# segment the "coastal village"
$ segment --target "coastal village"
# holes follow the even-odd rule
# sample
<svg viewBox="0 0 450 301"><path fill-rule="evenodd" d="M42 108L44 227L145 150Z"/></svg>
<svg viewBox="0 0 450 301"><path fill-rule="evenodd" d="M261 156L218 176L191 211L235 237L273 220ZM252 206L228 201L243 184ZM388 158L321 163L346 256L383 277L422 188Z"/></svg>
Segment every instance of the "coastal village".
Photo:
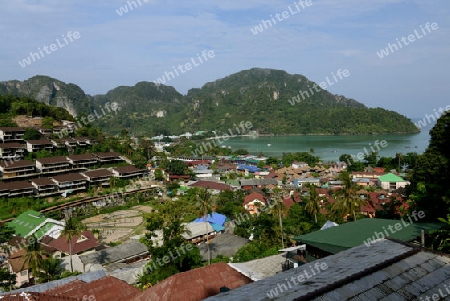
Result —
<svg viewBox="0 0 450 301"><path fill-rule="evenodd" d="M346 286L352 286L355 281L367 281L386 270L402 265L404 269L417 269L417 265L406 264L408 257L420 256L426 262L432 260L437 263L423 275L410 281L409 286L435 272L447 267L448 259L420 249L423 245L424 232L440 229L441 223L421 223L422 211L409 218L409 222L397 227L394 220L377 216L391 203L393 212L407 212L409 205L405 197L405 187L410 184L397 171L368 166L362 171L348 172L347 162L318 162L313 165L295 160L288 166L266 164L267 157L248 155L185 157L173 157L167 152L168 161L184 162L188 170L183 174L175 174L154 164L147 164L144 169L136 167L128 157L115 151L74 154L73 150L92 146L96 141L83 137L54 138L62 131L71 131L71 122L65 121L63 125L52 130L38 129L42 136L40 140L23 140L25 127L0 127L1 178L0 191L2 197L13 200L18 197L47 200L56 204L39 211L30 209L2 222L14 230L12 238L2 243L1 266L15 276L2 300L103 300L202 300L210 296L212 300L243 300L249 296L283 300L284 294L294 293L301 297L335 293L342 297ZM273 208L280 204L284 211L279 211L280 216L287 215L293 206L309 207L308 202L315 202L316 211L307 209L312 215L327 214L337 201L335 192L348 189L349 184L358 202L357 210L343 218L355 218L340 225L332 220L327 220L317 230L287 237L277 254L243 262L233 262L233 258L239 250L254 240L253 233L248 237L235 235L235 227L263 213L274 214ZM144 200L150 198L161 204L175 202L194 189L200 189L215 197L227 192L242 192L241 213L233 219L214 210L183 224L183 245L155 262L146 244L146 218L154 209ZM204 266L175 274L155 284L139 285L140 277L193 249L199 248ZM39 245L38 249L43 258L56 258L61 268L73 275L60 279L43 282L30 256L33 252L29 245ZM24 153L37 153L43 150L52 153L61 148L67 148L69 155L25 160ZM67 224L74 217L79 218L84 227L73 235L68 234ZM284 281L300 267L305 268L305 276L292 288L293 283ZM315 283L320 287L313 291L306 284L312 273L321 275ZM164 244L162 228L151 240L158 246ZM127 180L127 186L113 190L112 183L119 180ZM154 142L162 153L171 143ZM332 277L342 268L348 270L339 279ZM224 257L229 260L210 264L211 260ZM330 289L338 283L344 287L337 292ZM366 262L373 252L379 252L380 256ZM340 176L343 172L348 174L350 183ZM361 273L361 278L356 280L352 273ZM392 275L382 283L388 282L398 276ZM392 260L397 256L403 256L399 262ZM358 267L353 271L348 271L349 266ZM396 252L386 252L387 246ZM353 296L365 293L353 291ZM390 230L393 223L397 231Z"/></svg>

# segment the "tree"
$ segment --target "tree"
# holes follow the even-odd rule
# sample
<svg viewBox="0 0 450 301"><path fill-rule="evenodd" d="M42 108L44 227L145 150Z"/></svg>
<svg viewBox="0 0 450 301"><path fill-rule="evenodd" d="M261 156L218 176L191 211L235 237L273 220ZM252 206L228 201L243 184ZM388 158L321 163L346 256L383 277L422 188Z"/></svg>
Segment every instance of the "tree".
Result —
<svg viewBox="0 0 450 301"><path fill-rule="evenodd" d="M65 221L65 225L63 230L61 232L61 236L65 237L67 242L69 245L69 255L70 267L70 271L73 272L72 253L73 244L72 242L72 238L78 237L84 231L86 227L80 222L72 217L68 217Z"/></svg>
<svg viewBox="0 0 450 301"><path fill-rule="evenodd" d="M348 154L341 154L338 161L347 163L347 171L351 172L352 171L361 171L364 169L364 165L362 162L354 160L352 155Z"/></svg>
<svg viewBox="0 0 450 301"><path fill-rule="evenodd" d="M286 217L283 222L283 228L286 235L292 236L296 236L311 232L312 231L320 229L319 223L314 223L310 216L307 212L303 204L301 202L292 204L290 208ZM324 218L322 216L318 216L318 222L324 221Z"/></svg>
<svg viewBox="0 0 450 301"><path fill-rule="evenodd" d="M149 251L152 256L151 260L148 264L143 273L139 278L139 282L143 285L148 283L155 284L174 274L190 270L191 268L201 266L201 259L200 250L193 246L189 250L188 245L182 235L186 232L184 223L193 219L190 213L194 208L192 204L184 199L181 199L176 202L168 201L162 204L158 204L154 206L154 211L147 215L146 228L148 231L141 242L147 245ZM161 262L164 258L169 253L178 255L161 265ZM181 246L185 246L186 252L176 252ZM162 236L160 240L162 244L153 238L157 238Z"/></svg>
<svg viewBox="0 0 450 301"><path fill-rule="evenodd" d="M260 244L260 243L253 241L245 245L239 249L237 253L233 257L233 262L244 262L260 258L269 257L267 256L275 255L279 253L277 247L269 247L264 244Z"/></svg>
<svg viewBox="0 0 450 301"><path fill-rule="evenodd" d="M308 213L314 216L315 223L317 224L317 214L320 213L321 207L319 202L326 199L324 197L320 197L316 190L314 185L309 184L308 187L308 196L304 198L306 199L306 203L305 208Z"/></svg>
<svg viewBox="0 0 450 301"><path fill-rule="evenodd" d="M53 117L47 116L42 119L42 123L41 124L43 128L46 128L53 129L53 125L54 121L55 121Z"/></svg>
<svg viewBox="0 0 450 301"><path fill-rule="evenodd" d="M14 273L10 273L6 268L1 268L0 271L0 288L1 288L6 291L8 291L12 289L12 285L13 287L16 283L16 276Z"/></svg>
<svg viewBox="0 0 450 301"><path fill-rule="evenodd" d="M146 139L141 139L140 143L140 147L142 148L143 153L147 160L149 160L153 157L156 152L155 146L153 141Z"/></svg>
<svg viewBox="0 0 450 301"><path fill-rule="evenodd" d="M171 160L167 165L167 170L170 174L175 175L185 175L187 171L188 167L186 163L182 161L178 160Z"/></svg>
<svg viewBox="0 0 450 301"><path fill-rule="evenodd" d="M210 192L206 189L200 189L197 194L197 201L199 204L200 213L201 212L203 213L203 217L205 224L207 241L208 257L208 265L210 265L211 259L208 228L209 222L208 224L207 219L208 215L212 214L212 197Z"/></svg>
<svg viewBox="0 0 450 301"><path fill-rule="evenodd" d="M238 156L241 155L245 155L249 154L248 150L240 148L240 149L235 150L233 153L233 154Z"/></svg>
<svg viewBox="0 0 450 301"><path fill-rule="evenodd" d="M423 154L416 157L412 154L411 159L413 165L415 161L414 171L411 174L410 180L411 184L407 188L407 194L411 204L410 210L425 211L425 220L434 221L441 217L444 217L449 212L450 204L450 187L448 184L450 180L450 145L450 111L440 117L435 125L430 131L430 142L428 147Z"/></svg>
<svg viewBox="0 0 450 301"><path fill-rule="evenodd" d="M39 283L43 283L55 280L61 279L62 273L64 272L64 268L61 265L61 264L63 260L58 258L54 258L50 256L43 261L39 275Z"/></svg>
<svg viewBox="0 0 450 301"><path fill-rule="evenodd" d="M26 248L27 253L23 256L24 261L23 262L21 269L25 269L24 268L26 265L30 271L31 270L32 274L36 277L38 277L44 260L44 256L43 252L40 250L40 243L35 239L31 240L30 238L28 241L29 243ZM28 281L30 281L29 272L28 274Z"/></svg>
<svg viewBox="0 0 450 301"><path fill-rule="evenodd" d="M359 211L360 206L366 202L357 195L357 190L356 192L357 186L353 182L349 173L345 171L340 174L340 179L343 183L343 188L337 190L334 194L336 201L332 206L332 210L339 212L345 216L353 213L354 220L356 220L356 212Z"/></svg>
<svg viewBox="0 0 450 301"><path fill-rule="evenodd" d="M132 161L134 165L138 168L146 168L146 163L147 165L148 161L146 157L138 153L135 153L131 158Z"/></svg>
<svg viewBox="0 0 450 301"><path fill-rule="evenodd" d="M161 169L157 168L154 173L155 180L159 181L163 181L164 179L163 173Z"/></svg>
<svg viewBox="0 0 450 301"><path fill-rule="evenodd" d="M373 166L375 166L377 162L377 158L378 154L377 152L372 152L368 154L363 155L365 156L364 157L365 164Z"/></svg>
<svg viewBox="0 0 450 301"><path fill-rule="evenodd" d="M29 128L28 127L25 131L23 138L25 140L39 140L41 137L41 135L39 131L35 129Z"/></svg>
<svg viewBox="0 0 450 301"><path fill-rule="evenodd" d="M275 203L273 207L272 206L272 211L278 218L280 229L280 233L282 245L282 246L284 250L284 235L283 230L282 217L286 212L286 208L283 202L282 193L282 192L278 187L273 190L273 194Z"/></svg>
<svg viewBox="0 0 450 301"><path fill-rule="evenodd" d="M0 225L0 244L1 244L8 242L12 237L14 233L15 235L15 230L11 227L9 225L3 224L4 225Z"/></svg>

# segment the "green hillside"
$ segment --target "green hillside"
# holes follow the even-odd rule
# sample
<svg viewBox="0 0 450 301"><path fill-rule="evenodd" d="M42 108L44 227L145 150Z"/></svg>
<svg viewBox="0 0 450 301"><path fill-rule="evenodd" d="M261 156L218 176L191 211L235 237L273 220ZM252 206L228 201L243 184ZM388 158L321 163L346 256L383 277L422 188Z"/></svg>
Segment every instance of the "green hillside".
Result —
<svg viewBox="0 0 450 301"><path fill-rule="evenodd" d="M280 70L254 68L239 72L206 84L202 87L189 90L187 95L182 95L172 87L148 82L141 82L133 86L120 86L102 95L88 96L75 84L66 84L46 76L36 76L24 82L12 81L0 83L0 94L10 94L30 97L51 105L65 108L73 115L91 114L94 109L101 107L107 102L116 102L120 108L117 114L95 120L94 125L100 126L106 133L117 134L126 129L136 136L145 136L177 134L202 130L224 132L243 121L250 121L258 134L328 134L368 134L391 133L415 133L419 131L408 118L397 113L380 108L368 108L356 100L333 94L321 89L314 89L315 84L302 75L292 75Z"/></svg>

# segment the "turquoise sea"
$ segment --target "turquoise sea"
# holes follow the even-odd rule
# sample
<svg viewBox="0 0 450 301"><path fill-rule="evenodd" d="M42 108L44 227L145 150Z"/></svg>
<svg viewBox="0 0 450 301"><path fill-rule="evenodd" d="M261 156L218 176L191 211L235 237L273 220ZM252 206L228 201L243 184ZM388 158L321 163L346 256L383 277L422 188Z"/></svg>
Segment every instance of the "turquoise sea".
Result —
<svg viewBox="0 0 450 301"><path fill-rule="evenodd" d="M280 157L283 152L309 152L312 148L314 151L314 155L318 156L324 161L336 161L341 154L351 154L357 156L359 152L363 153L372 151L371 147L378 152L380 156L387 156L394 157L396 153L401 153L416 152L419 154L423 153L427 147L430 139L429 132L430 127L426 127L419 134L397 135L363 135L341 136L268 136L246 137L236 137L223 142L220 146L235 149L242 148L247 149L252 155L257 155L261 152L266 156L273 156ZM380 141L385 140L378 150L374 145L376 140Z"/></svg>

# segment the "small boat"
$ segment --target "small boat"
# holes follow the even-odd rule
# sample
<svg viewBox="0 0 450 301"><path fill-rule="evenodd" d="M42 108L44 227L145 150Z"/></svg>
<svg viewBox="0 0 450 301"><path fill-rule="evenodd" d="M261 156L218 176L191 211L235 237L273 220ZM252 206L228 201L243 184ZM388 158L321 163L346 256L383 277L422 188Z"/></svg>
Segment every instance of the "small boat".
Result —
<svg viewBox="0 0 450 301"><path fill-rule="evenodd" d="M272 145L270 143L266 145L269 147Z"/></svg>

